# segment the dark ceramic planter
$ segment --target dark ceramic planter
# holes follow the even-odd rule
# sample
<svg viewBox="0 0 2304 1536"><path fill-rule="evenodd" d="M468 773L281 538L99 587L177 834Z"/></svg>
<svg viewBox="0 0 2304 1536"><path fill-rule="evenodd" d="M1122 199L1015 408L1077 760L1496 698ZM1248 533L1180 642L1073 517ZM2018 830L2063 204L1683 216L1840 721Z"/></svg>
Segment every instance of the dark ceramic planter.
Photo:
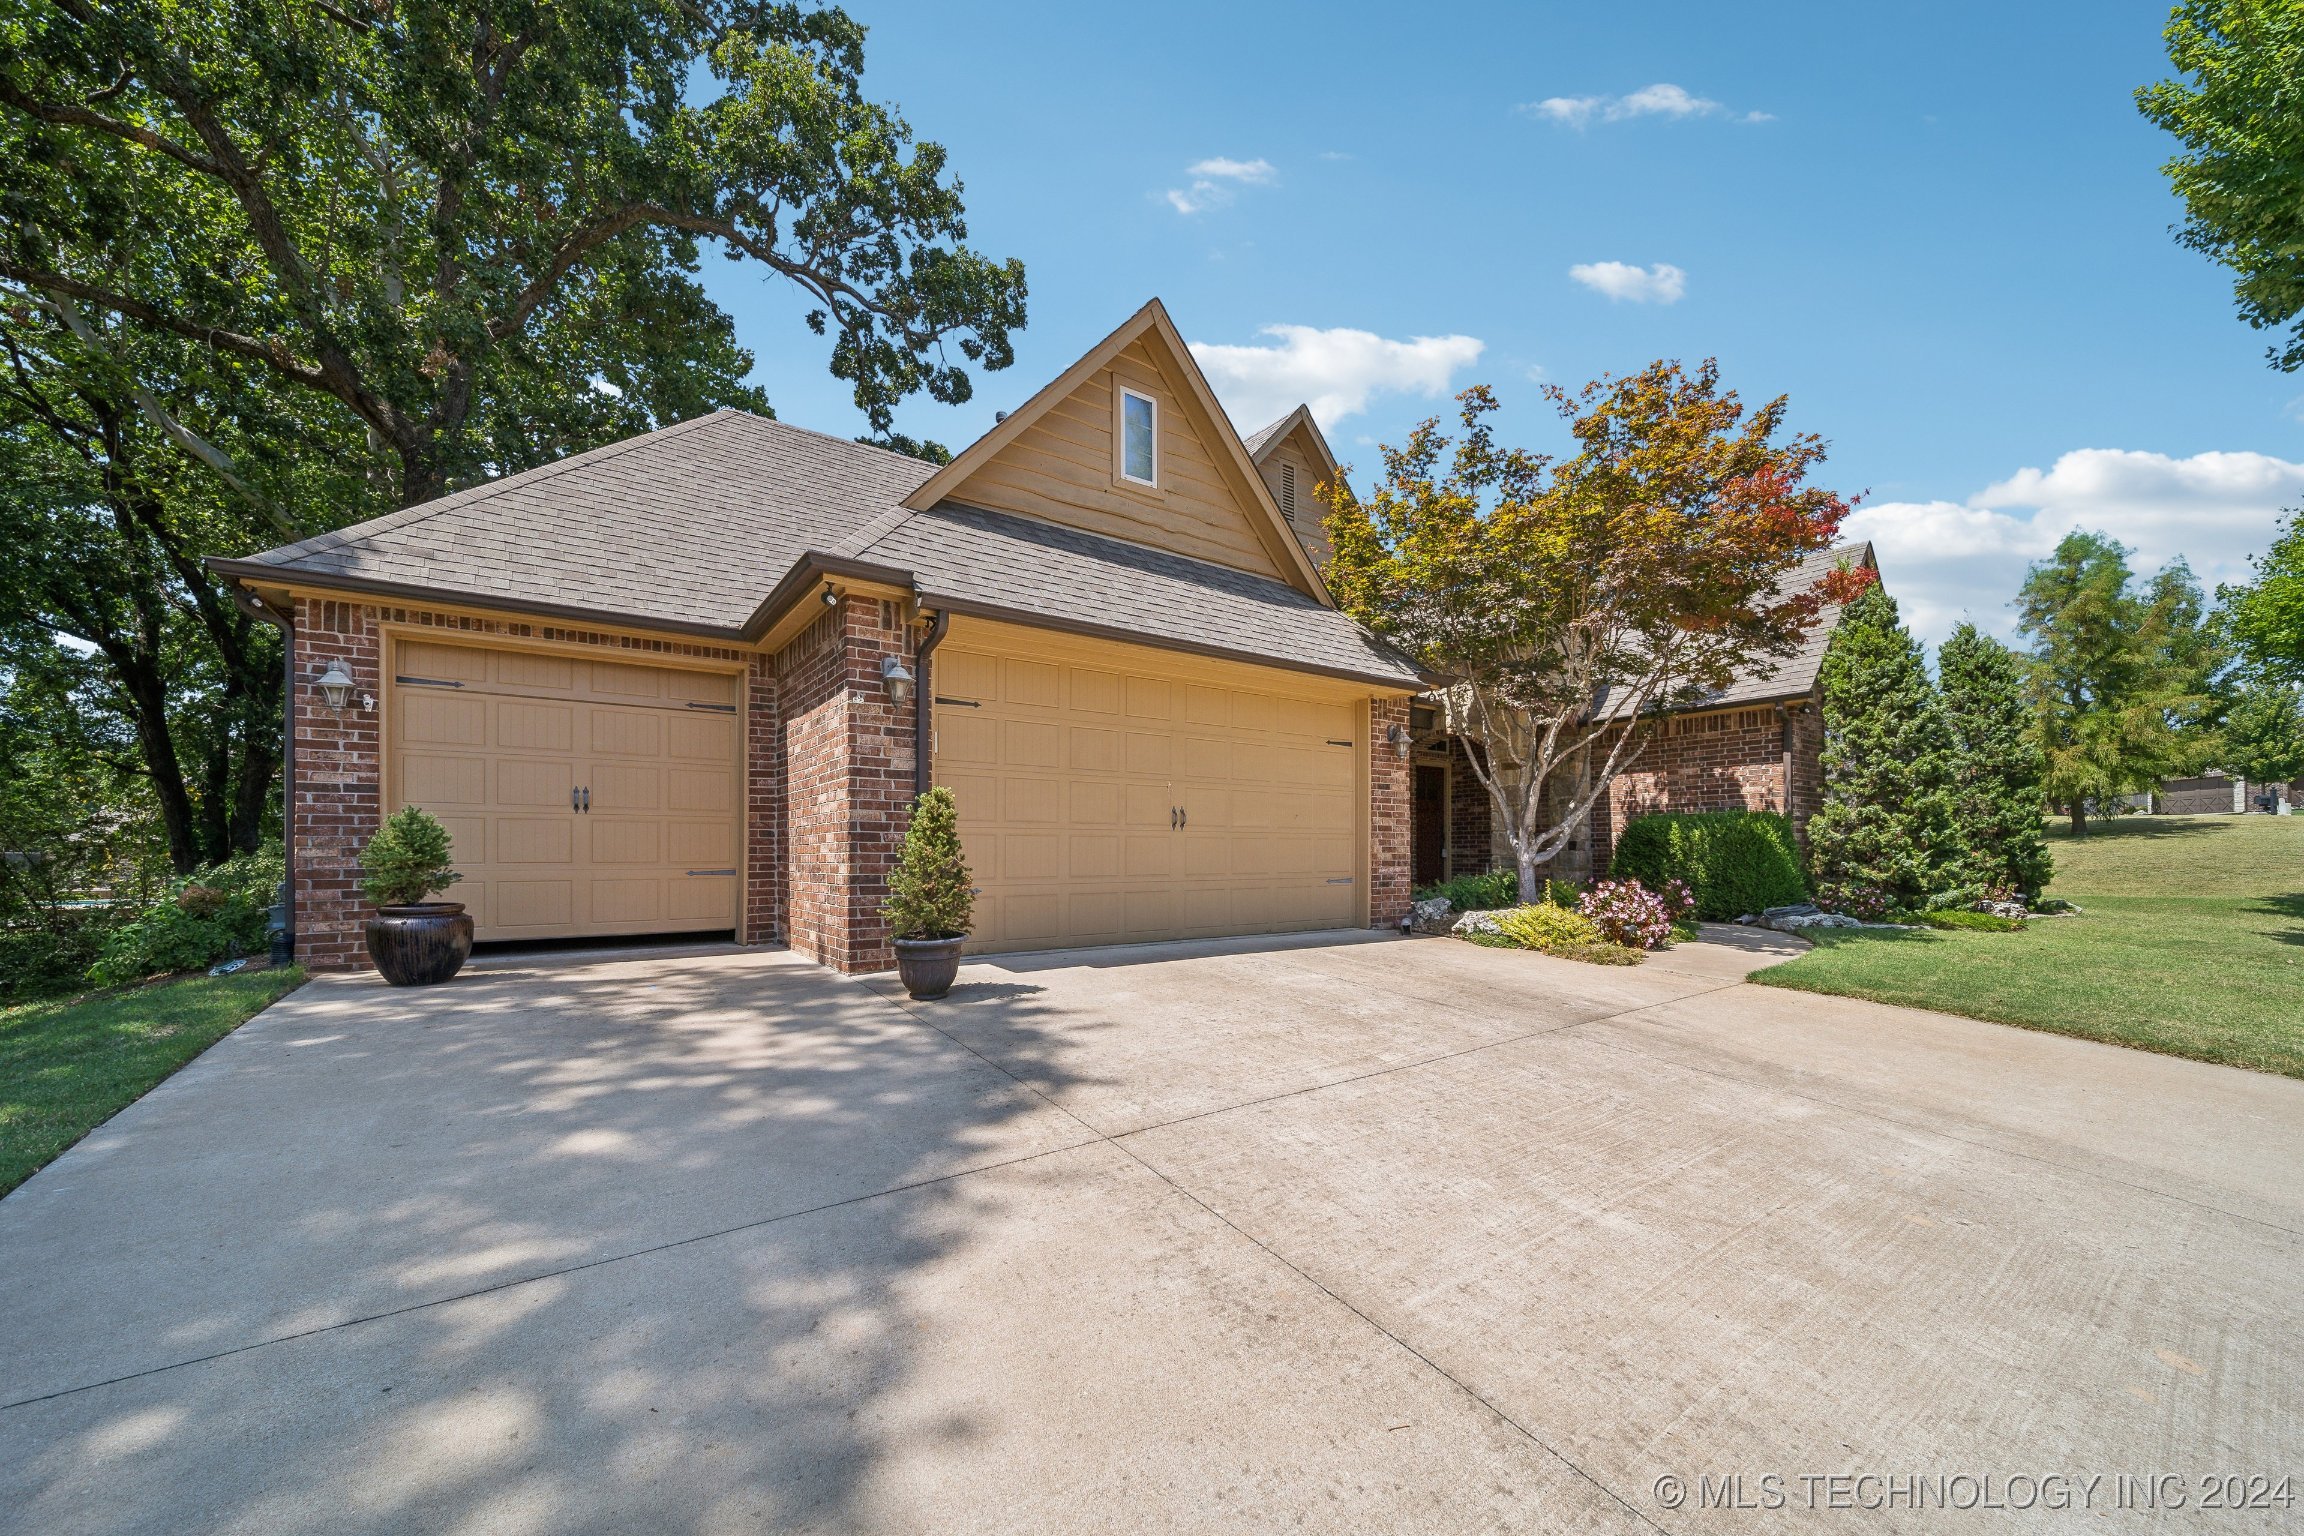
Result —
<svg viewBox="0 0 2304 1536"><path fill-rule="evenodd" d="M461 903L440 902L381 907L365 928L366 947L386 981L396 986L421 986L445 982L455 976L472 951L474 922Z"/></svg>
<svg viewBox="0 0 2304 1536"><path fill-rule="evenodd" d="M899 976L909 995L917 1000L942 998L954 984L965 938L947 939L897 939L893 941L897 955Z"/></svg>

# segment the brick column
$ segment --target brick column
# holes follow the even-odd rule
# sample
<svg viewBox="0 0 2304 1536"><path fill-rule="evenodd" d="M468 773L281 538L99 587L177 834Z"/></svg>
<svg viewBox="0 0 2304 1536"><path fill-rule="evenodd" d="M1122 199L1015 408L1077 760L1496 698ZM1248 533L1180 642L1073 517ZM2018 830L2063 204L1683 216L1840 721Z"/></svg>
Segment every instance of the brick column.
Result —
<svg viewBox="0 0 2304 1536"><path fill-rule="evenodd" d="M295 605L296 643L295 783L289 836L295 844L295 921L298 960L315 971L369 966L362 929L371 908L359 891L357 853L380 824L381 748L380 715L361 701L382 695L380 631L377 608L345 601L298 598ZM340 660L353 678L353 697L343 710L328 709L313 682L333 660Z"/></svg>
<svg viewBox="0 0 2304 1536"><path fill-rule="evenodd" d="M845 973L886 969L895 961L880 908L911 800L915 759L913 709L891 702L881 672L881 657L895 653L917 675L914 639L896 604L876 599L847 598L776 657L783 751L786 924L794 950Z"/></svg>
<svg viewBox="0 0 2304 1536"><path fill-rule="evenodd" d="M1407 698L1371 699L1369 740L1370 784L1369 825L1370 873L1369 920L1372 927L1395 927L1410 906L1412 869L1412 763L1398 756L1388 738L1393 728L1408 729L1410 702Z"/></svg>
<svg viewBox="0 0 2304 1536"><path fill-rule="evenodd" d="M773 658L757 653L751 658L745 679L747 692L746 791L746 884L742 928L743 942L754 944L773 942L786 933L786 868L783 845L784 809L779 701Z"/></svg>

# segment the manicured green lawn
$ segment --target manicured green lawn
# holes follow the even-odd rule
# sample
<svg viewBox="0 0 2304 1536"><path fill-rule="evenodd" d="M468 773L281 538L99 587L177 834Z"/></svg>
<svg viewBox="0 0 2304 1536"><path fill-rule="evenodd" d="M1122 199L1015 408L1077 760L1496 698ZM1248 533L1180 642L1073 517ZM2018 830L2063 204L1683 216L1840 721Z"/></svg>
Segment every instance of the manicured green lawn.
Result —
<svg viewBox="0 0 2304 1536"><path fill-rule="evenodd" d="M1823 936L1814 952L1752 977L1758 983L1905 1004L2304 1078L2304 816L2135 817L2096 823L2082 841L2052 830L2056 874L2049 891L2086 909L2080 917L2039 919L2020 933L1928 932Z"/></svg>
<svg viewBox="0 0 2304 1536"><path fill-rule="evenodd" d="M0 1009L0 1195L12 1189L88 1133L303 980L303 971L292 967L217 978L198 976L146 986Z"/></svg>

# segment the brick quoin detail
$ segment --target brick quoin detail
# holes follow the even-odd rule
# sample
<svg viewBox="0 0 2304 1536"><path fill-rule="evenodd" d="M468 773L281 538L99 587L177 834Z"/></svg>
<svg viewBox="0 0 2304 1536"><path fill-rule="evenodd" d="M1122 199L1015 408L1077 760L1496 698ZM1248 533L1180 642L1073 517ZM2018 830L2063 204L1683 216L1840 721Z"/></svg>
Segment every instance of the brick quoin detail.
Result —
<svg viewBox="0 0 2304 1536"><path fill-rule="evenodd" d="M774 658L781 714L787 930L792 948L814 961L850 973L887 969L895 962L881 906L912 798L915 758L913 711L889 701L880 658L896 654L918 675L914 636L898 605L882 600L846 597Z"/></svg>
<svg viewBox="0 0 2304 1536"><path fill-rule="evenodd" d="M1369 741L1370 781L1370 871L1369 922L1374 927L1396 926L1410 906L1412 870L1412 762L1399 757L1390 744L1390 734L1395 726L1404 731L1409 727L1410 701L1404 698L1371 700Z"/></svg>
<svg viewBox="0 0 2304 1536"><path fill-rule="evenodd" d="M369 968L363 928L373 909L358 890L358 851L381 823L381 714L361 706L362 697L384 697L382 631L384 624L440 630L444 639L532 639L591 646L627 657L674 656L739 661L746 653L707 644L617 635L510 619L494 619L350 600L297 597L294 610L296 655L295 788L290 834L295 848L294 918L299 961L319 971ZM342 661L353 679L353 702L341 711L327 709L313 683L333 659ZM756 823L750 841L758 847Z"/></svg>

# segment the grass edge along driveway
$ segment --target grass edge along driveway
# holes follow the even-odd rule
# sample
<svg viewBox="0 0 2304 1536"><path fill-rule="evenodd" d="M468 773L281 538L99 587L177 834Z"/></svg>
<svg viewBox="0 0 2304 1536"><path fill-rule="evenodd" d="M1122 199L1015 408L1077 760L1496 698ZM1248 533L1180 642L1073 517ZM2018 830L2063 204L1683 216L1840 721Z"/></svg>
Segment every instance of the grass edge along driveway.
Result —
<svg viewBox="0 0 2304 1536"><path fill-rule="evenodd" d="M2304 816L2133 816L2094 824L2086 839L2073 839L2060 825L2050 831L2056 871L2049 891L2086 909L2079 917L2036 919L2024 933L1819 933L1814 951L1750 978L1763 984L1921 1008L2304 1078Z"/></svg>
<svg viewBox="0 0 2304 1536"><path fill-rule="evenodd" d="M306 979L300 968L286 967L219 977L189 976L127 988L0 1008L0 1195L5 1195L99 1126Z"/></svg>

